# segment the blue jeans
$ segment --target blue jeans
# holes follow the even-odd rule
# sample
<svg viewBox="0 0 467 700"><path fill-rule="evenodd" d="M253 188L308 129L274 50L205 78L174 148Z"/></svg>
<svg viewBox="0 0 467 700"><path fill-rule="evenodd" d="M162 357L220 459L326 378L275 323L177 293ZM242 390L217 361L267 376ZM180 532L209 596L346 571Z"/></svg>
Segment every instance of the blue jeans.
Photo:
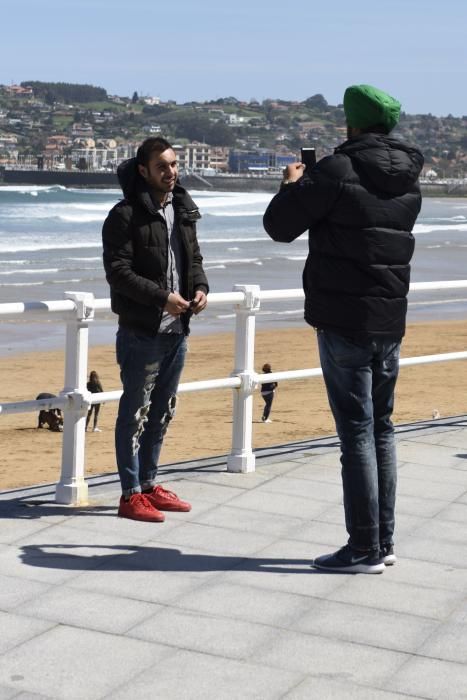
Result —
<svg viewBox="0 0 467 700"><path fill-rule="evenodd" d="M186 348L186 337L181 334L159 334L152 338L121 327L117 333L116 347L117 361L120 367L120 375L123 387L123 394L120 400L115 432L116 457L123 495L130 495L155 485L158 462L164 437L175 410L177 389L184 363Z"/></svg>
<svg viewBox="0 0 467 700"><path fill-rule="evenodd" d="M364 551L376 550L383 545L393 544L397 467L393 425L391 419L394 403L394 392L399 366L400 341L374 336L367 340L355 341L331 332L320 330L317 335L322 369L329 400L341 446L342 477L346 528L349 535L349 543L354 549Z"/></svg>

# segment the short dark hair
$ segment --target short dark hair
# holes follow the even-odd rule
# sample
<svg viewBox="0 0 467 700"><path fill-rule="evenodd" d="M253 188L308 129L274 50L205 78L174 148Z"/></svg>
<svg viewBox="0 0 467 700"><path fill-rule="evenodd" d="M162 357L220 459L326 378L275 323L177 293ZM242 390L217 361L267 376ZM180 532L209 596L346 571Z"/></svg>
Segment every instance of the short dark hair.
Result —
<svg viewBox="0 0 467 700"><path fill-rule="evenodd" d="M377 124L363 129L358 128L359 133L362 134L375 133L387 135L390 133L384 125L381 124ZM347 138L349 139L353 138L352 131L355 127L351 127L347 124Z"/></svg>
<svg viewBox="0 0 467 700"><path fill-rule="evenodd" d="M390 133L386 126L382 124L376 124L361 130L362 133L379 133L387 135Z"/></svg>
<svg viewBox="0 0 467 700"><path fill-rule="evenodd" d="M161 137L149 137L139 146L136 155L137 164L147 167L153 153L161 153L168 149L172 149L172 145L165 139Z"/></svg>

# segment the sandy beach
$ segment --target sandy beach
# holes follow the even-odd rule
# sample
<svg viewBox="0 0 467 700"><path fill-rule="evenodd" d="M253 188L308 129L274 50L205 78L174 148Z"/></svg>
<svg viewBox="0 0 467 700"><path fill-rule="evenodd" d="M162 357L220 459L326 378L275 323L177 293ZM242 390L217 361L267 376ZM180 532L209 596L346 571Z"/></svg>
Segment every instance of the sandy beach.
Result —
<svg viewBox="0 0 467 700"><path fill-rule="evenodd" d="M213 391L180 395L176 417L167 435L161 459L163 464L225 454L230 447L232 390ZM0 490L55 481L59 478L62 436L45 429L37 430L37 414L28 413L0 417ZM253 440L255 448L336 433L328 406L322 379L282 382L277 391L271 415L273 423L263 424L260 420L263 402L258 392L255 396ZM429 419L436 410L443 417L467 413L467 360L402 368L396 392L395 423ZM0 359L1 401L29 400L45 390L57 394L63 386L64 351L28 353ZM270 362L276 371L319 366L314 330L304 325L303 329L286 329L258 332L256 339L256 368L259 372L263 362ZM192 335L189 340L189 351L182 381L189 381L230 376L233 365L233 334L226 333L206 336ZM467 350L467 323L463 321L420 323L409 325L401 356L406 357ZM87 432L86 449L86 475L115 472L113 429L118 403L102 406L99 425L101 433ZM120 389L120 382L113 346L99 346L90 348L89 369L98 371L105 391Z"/></svg>

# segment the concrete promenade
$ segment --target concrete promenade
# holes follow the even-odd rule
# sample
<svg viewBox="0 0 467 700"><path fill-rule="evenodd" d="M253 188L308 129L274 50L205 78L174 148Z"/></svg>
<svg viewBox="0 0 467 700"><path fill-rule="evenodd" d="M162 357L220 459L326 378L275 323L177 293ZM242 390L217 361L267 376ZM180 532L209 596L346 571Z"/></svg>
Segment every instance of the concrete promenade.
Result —
<svg viewBox="0 0 467 700"><path fill-rule="evenodd" d="M345 543L337 441L334 437L258 451L255 474L226 474L224 457L161 468L161 481L194 504L190 514L168 513L164 524L141 523L115 518L120 486L115 476L90 479L90 507L73 509L55 505L53 486L0 493L0 699L180 699L395 700L404 698L467 699L467 416L402 426L397 431L400 470L396 541L397 564L374 576L325 573L310 568L312 557L332 551Z"/></svg>

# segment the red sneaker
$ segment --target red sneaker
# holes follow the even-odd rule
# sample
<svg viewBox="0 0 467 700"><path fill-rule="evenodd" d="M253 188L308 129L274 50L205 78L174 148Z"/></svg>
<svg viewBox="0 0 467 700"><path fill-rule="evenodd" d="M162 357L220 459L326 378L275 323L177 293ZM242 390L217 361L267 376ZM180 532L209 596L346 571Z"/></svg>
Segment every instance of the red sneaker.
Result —
<svg viewBox="0 0 467 700"><path fill-rule="evenodd" d="M140 493L135 493L130 496L129 500L125 500L123 496L121 496L118 513L118 517L127 518L140 521L157 522L163 522L165 518L164 514L159 511L146 496Z"/></svg>
<svg viewBox="0 0 467 700"><path fill-rule="evenodd" d="M178 497L174 492L165 489L159 485L154 487L152 492L144 494L149 502L158 510L187 512L191 510L191 505L187 502L180 499Z"/></svg>

